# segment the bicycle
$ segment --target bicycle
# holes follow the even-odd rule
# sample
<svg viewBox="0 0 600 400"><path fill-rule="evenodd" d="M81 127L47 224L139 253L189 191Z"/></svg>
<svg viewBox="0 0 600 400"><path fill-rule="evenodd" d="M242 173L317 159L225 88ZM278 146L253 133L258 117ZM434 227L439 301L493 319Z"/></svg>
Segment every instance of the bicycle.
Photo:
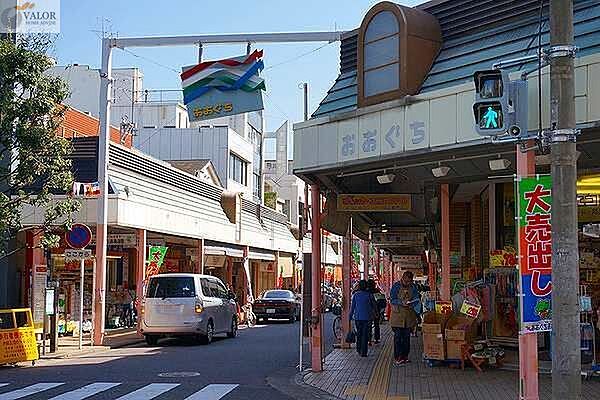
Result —
<svg viewBox="0 0 600 400"><path fill-rule="evenodd" d="M336 316L336 317L333 321L333 333L336 340L341 341L342 339L342 325L341 316Z"/></svg>
<svg viewBox="0 0 600 400"><path fill-rule="evenodd" d="M247 303L241 307L244 313L246 321L248 327L252 327L256 325L256 315L253 313L252 308L252 304L249 302Z"/></svg>

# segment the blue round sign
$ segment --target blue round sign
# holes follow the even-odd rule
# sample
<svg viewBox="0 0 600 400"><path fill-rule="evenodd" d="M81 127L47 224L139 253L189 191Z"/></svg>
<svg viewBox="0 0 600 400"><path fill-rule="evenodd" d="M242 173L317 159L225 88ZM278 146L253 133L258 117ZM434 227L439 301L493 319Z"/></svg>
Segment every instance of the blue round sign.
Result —
<svg viewBox="0 0 600 400"><path fill-rule="evenodd" d="M71 248L78 249L82 249L86 247L91 241L92 237L92 233L89 227L83 224L77 223L78 224L73 224L71 230L66 233L65 239L67 243Z"/></svg>

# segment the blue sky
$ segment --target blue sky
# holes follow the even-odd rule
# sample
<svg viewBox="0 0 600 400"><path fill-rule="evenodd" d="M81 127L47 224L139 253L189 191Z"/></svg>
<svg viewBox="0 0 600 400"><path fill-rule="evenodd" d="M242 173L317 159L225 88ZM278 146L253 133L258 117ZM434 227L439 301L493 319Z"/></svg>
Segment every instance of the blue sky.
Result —
<svg viewBox="0 0 600 400"><path fill-rule="evenodd" d="M103 19L105 29L121 37L132 36L300 31L349 30L358 27L366 11L379 1L373 0L255 0L251 1L175 0L163 1L149 0L61 0L61 31L54 54L60 65L76 63L99 67L100 59L100 39ZM267 130L275 130L286 119L296 122L302 119L302 93L297 84L309 82L310 112L314 110L339 73L339 43L329 44L313 52L321 43L283 44L256 45L265 51L264 59L266 68L263 75L266 79L265 114ZM140 67L144 74L144 86L148 89L180 89L180 80L177 72L182 66L196 63L198 49L191 47L130 49L135 55L118 50L114 54L114 67ZM204 59L222 58L244 54L246 45L225 46L221 45L204 45ZM405 0L398 3L414 6L425 1Z"/></svg>

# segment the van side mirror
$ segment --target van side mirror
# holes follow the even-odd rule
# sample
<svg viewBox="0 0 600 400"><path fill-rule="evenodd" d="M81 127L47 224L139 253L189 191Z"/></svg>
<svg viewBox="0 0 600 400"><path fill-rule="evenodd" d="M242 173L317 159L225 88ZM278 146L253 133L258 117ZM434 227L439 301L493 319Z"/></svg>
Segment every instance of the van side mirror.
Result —
<svg viewBox="0 0 600 400"><path fill-rule="evenodd" d="M229 300L236 300L237 298L237 296L231 291L229 291L227 296Z"/></svg>

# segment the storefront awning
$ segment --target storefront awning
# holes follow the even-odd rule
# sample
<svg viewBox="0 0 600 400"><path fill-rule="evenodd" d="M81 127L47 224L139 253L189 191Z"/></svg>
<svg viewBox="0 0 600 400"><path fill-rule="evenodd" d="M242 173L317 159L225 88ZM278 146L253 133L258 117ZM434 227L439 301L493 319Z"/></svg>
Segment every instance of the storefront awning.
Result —
<svg viewBox="0 0 600 400"><path fill-rule="evenodd" d="M216 256L223 255L234 257L243 257L244 255L243 250L229 247L221 246L204 246L204 255L214 255Z"/></svg>
<svg viewBox="0 0 600 400"><path fill-rule="evenodd" d="M294 276L294 272L293 261L292 257L287 257L281 256L280 255L278 264L278 269L281 273L281 277L285 278L289 278Z"/></svg>
<svg viewBox="0 0 600 400"><path fill-rule="evenodd" d="M276 259L274 254L265 250L254 249L249 251L248 256L251 259L258 260L271 261L275 261L275 258Z"/></svg>

